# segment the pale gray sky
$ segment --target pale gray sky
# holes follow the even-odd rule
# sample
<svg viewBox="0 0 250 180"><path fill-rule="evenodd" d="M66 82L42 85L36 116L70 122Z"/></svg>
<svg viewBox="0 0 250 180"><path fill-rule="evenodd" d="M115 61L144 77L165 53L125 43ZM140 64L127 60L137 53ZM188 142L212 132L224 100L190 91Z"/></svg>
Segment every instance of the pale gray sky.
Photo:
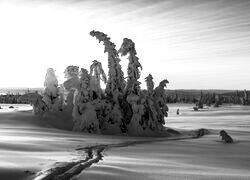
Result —
<svg viewBox="0 0 250 180"><path fill-rule="evenodd" d="M141 78L142 82L150 72L154 77L156 83L165 78L170 81L169 88L174 89L180 88L185 89L250 89L250 1L246 0L166 0L154 1L148 0L126 1L118 0L88 1L72 0L66 1L52 0L19 1L3 0L0 3L0 87L42 87L47 67L51 67L55 69L60 82L63 83L63 72L68 65L76 65L89 69L92 60L96 59L102 62L107 74L107 54L103 54L104 46L88 34L92 30L101 31L109 35L119 49L124 37L130 38L135 42L138 56L143 67ZM122 58L123 69L126 73L127 58Z"/></svg>

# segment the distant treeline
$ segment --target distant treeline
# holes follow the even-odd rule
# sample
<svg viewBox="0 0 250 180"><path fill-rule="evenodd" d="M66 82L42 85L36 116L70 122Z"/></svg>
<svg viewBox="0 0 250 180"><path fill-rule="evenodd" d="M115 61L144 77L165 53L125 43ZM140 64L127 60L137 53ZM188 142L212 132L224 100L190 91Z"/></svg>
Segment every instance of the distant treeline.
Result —
<svg viewBox="0 0 250 180"><path fill-rule="evenodd" d="M167 102L170 103L191 103L198 104L196 103L204 104L208 106L218 103L218 105L224 103L228 103L246 105L250 105L250 101L249 97L250 91L245 91L247 90L242 91L218 90L166 90L167 96Z"/></svg>
<svg viewBox="0 0 250 180"><path fill-rule="evenodd" d="M26 100L20 100L19 98L21 95L33 92L37 92L41 93L42 91L42 89L40 88L35 88L31 89L25 88L3 88L5 89L0 89L0 104L28 104L30 103Z"/></svg>
<svg viewBox="0 0 250 180"><path fill-rule="evenodd" d="M19 101L19 97L22 95L16 94L9 94L5 95L0 95L0 103L3 104L29 104L29 103L28 101L20 100Z"/></svg>
<svg viewBox="0 0 250 180"><path fill-rule="evenodd" d="M219 105L225 103L237 104L242 105L250 105L250 101L249 97L250 91L243 90L239 91L227 90L166 90L167 98L167 102L170 103L187 103L200 104L200 106L204 104L208 106L213 105ZM0 103L9 104L27 104L30 103L24 100L20 100L19 97L24 94L32 92L37 92L41 93L42 92L42 88L39 88L35 89L14 89L16 90L5 89L5 93L7 90L9 93L0 95Z"/></svg>
<svg viewBox="0 0 250 180"><path fill-rule="evenodd" d="M0 88L0 95L3 94L13 94L15 95L22 94L20 95L25 94L31 92L37 92L41 93L43 90L43 88Z"/></svg>

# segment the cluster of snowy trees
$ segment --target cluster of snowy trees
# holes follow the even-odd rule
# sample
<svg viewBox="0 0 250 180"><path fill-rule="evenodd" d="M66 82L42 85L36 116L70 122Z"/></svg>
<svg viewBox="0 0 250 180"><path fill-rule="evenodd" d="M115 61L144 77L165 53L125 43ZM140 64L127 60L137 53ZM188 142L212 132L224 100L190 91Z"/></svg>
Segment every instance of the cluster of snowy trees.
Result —
<svg viewBox="0 0 250 180"><path fill-rule="evenodd" d="M115 45L106 34L98 31L91 31L90 35L96 38L99 42L103 42L104 48L104 52L108 54L108 72L107 77L103 69L101 62L94 60L89 70L75 66L68 66L65 71L65 76L66 80L60 87L54 71L51 67L47 71L44 86L44 92L41 96L37 93L32 93L21 98L28 98L33 105L34 109L34 113L43 116L48 112L58 112L62 111L71 113L74 124L73 131L82 131L92 133L126 133L134 135L142 135L153 134L162 132L165 122L164 117L168 116L168 107L166 104L166 94L164 88L168 82L167 80L161 81L157 87L154 87L153 77L150 73L145 79L147 86L147 90L141 90L139 80L142 67L139 61L135 47L135 43L131 39L125 38L119 50L117 50ZM124 73L121 68L119 55L123 56L128 55L128 59L127 78L124 77ZM102 90L100 84L102 80L106 86L105 90Z"/></svg>

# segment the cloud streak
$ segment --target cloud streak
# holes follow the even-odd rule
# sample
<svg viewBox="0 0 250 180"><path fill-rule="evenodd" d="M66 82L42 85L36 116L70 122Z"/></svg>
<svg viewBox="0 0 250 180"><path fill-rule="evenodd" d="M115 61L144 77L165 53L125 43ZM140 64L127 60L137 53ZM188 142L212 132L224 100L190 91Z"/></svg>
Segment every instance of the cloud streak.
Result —
<svg viewBox="0 0 250 180"><path fill-rule="evenodd" d="M54 53L66 53L62 45L64 41L69 43L82 46L77 48L77 51L66 44L68 51L74 53L75 62L80 62L79 59L84 58L80 50L85 48L96 48L96 56L100 58L105 58L105 56L98 55L98 51L103 52L102 48L88 37L88 32L93 29L103 31L111 36L113 41L119 46L124 37L132 38L135 42L139 57L144 67L143 77L150 72L157 77L155 81L167 77L170 79L172 88L222 88L226 89L245 88L250 88L250 85L246 77L250 77L250 73L247 69L250 65L250 11L250 1L246 0L213 0L209 1L203 0L159 0L155 1L147 0L129 0L131 1L113 0L94 1L90 0L35 0L23 0L19 1L1 1L10 7L15 6L17 10L27 9L19 14L15 14L10 18L8 13L3 14L0 18L0 22L4 22L6 31L0 29L0 36L5 36L12 31L16 34L16 30L10 30L7 26L11 21L16 29L22 24L23 33L19 32L21 36L31 34L33 38L37 35L46 33L45 38L51 39L51 43L57 46L55 51L50 50L45 47L45 52L55 58L59 57ZM84 52L85 58L92 58L91 52ZM63 65L67 65L67 59L60 56ZM206 77L207 80L205 84L200 77ZM190 83L190 78L185 77L192 77L195 83ZM235 81L227 82L228 76ZM43 66L45 66L46 62L51 62L51 59L45 60ZM0 59L9 58L7 55L2 58L0 54ZM4 48L6 49L4 42L0 42ZM82 38L82 43L76 38ZM56 67L56 60L53 60ZM25 37L23 39L19 41L25 41ZM9 19L3 18L4 15ZM24 31L31 32L27 34ZM57 42L52 40L56 38ZM35 27L31 25L35 23ZM213 68L217 66L219 69ZM58 32L61 36L61 41ZM70 55L65 56L70 58ZM15 51L22 51L18 49ZM216 78L218 75L220 79Z"/></svg>

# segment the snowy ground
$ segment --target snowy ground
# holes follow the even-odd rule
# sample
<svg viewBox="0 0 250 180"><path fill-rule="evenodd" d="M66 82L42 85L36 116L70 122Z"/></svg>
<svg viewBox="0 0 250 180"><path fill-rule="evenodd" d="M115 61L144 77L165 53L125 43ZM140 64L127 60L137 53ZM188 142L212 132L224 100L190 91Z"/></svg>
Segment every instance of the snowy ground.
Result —
<svg viewBox="0 0 250 180"><path fill-rule="evenodd" d="M73 179L148 179L250 179L250 107L234 106L225 106L218 108L205 109L197 112L192 111L192 105L175 104L170 106L170 114L167 119L167 126L179 129L190 129L205 128L209 129L212 133L201 138L197 139L173 140L170 138L158 138L154 139L144 138L135 138L123 136L92 135L76 133L68 131L55 129L49 125L50 123L42 121L32 116L28 106L13 105L15 108L10 110L7 105L0 109L0 179L5 180L12 179L16 180L21 179L34 179L40 171L55 167L63 163L76 162L85 158L86 153L77 149L100 144L106 144L111 146L104 150L102 159L94 156L90 161L97 162L89 165L91 166L72 178ZM233 144L225 144L221 143L218 135L218 131L224 129L237 141ZM180 108L180 116L176 115L176 108ZM82 163L82 168L90 164ZM70 124L63 119L65 124ZM147 141L143 143L137 143L137 142ZM136 140L136 143L129 143Z"/></svg>

